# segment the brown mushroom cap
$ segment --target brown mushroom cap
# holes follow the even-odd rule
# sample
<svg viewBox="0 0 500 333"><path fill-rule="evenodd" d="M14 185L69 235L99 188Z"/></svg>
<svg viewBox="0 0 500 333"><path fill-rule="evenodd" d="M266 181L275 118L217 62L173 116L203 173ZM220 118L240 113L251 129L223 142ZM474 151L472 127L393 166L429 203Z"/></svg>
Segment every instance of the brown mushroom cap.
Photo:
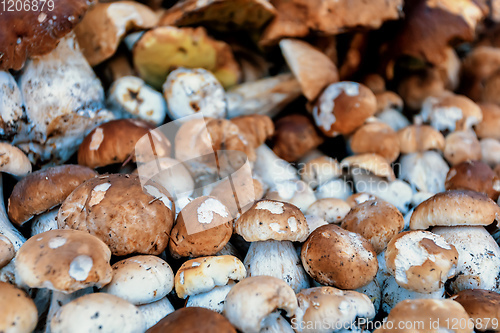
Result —
<svg viewBox="0 0 500 333"><path fill-rule="evenodd" d="M300 171L301 173L301 178L312 188L325 183L334 178L340 177L342 174L342 170L337 160L334 159L327 156L321 156L311 160L306 163Z"/></svg>
<svg viewBox="0 0 500 333"><path fill-rule="evenodd" d="M375 73L371 73L364 76L361 82L362 83L370 89L375 94L383 93L386 89L386 85L385 80L381 75Z"/></svg>
<svg viewBox="0 0 500 333"><path fill-rule="evenodd" d="M172 229L169 245L170 252L174 258L187 257L197 257L201 256L214 255L224 247L232 235L233 230L232 225L233 218L227 207L215 197L201 196L188 203L180 212L177 217L176 223Z"/></svg>
<svg viewBox="0 0 500 333"><path fill-rule="evenodd" d="M0 21L2 25L0 32L0 70L7 70L11 69L18 70L22 68L25 62L29 57L46 54L55 49L58 44L59 39L67 34L80 22L92 1L80 0L53 2L53 10L50 10L48 3L44 8L39 4L36 9L34 5L28 10L21 8L21 10L9 11L2 10L0 13Z"/></svg>
<svg viewBox="0 0 500 333"><path fill-rule="evenodd" d="M0 332L33 332L37 324L38 318L38 313L35 304L31 298L26 295L25 291L17 288L12 284L5 282L0 282Z"/></svg>
<svg viewBox="0 0 500 333"><path fill-rule="evenodd" d="M250 242L270 240L289 241L304 241L309 234L307 222L302 212L295 206L288 203L271 200L262 200L257 202L236 221L235 228L235 232L243 237L246 241Z"/></svg>
<svg viewBox="0 0 500 333"><path fill-rule="evenodd" d="M445 148L443 152L445 158L451 165L455 165L465 161L472 160L481 160L482 155L481 146L474 132L472 131L456 131L446 136L445 141Z"/></svg>
<svg viewBox="0 0 500 333"><path fill-rule="evenodd" d="M328 223L340 223L345 217L349 212L351 208L348 203L343 200L335 198L325 198L317 200L307 208L306 214L315 216L319 217L323 219Z"/></svg>
<svg viewBox="0 0 500 333"><path fill-rule="evenodd" d="M390 312L387 321L391 324L386 324L381 328L375 329L375 333L387 333L391 332L412 333L420 332L431 333L449 332L458 333L473 333L473 325L467 313L459 303L448 299L412 299L399 302ZM456 325L452 323L463 323ZM398 326L402 328L397 330Z"/></svg>
<svg viewBox="0 0 500 333"><path fill-rule="evenodd" d="M469 190L479 192L484 194L496 201L500 193L500 181L496 174L486 163L479 161L466 161L468 162L463 162L452 167L447 174L445 185L446 190Z"/></svg>
<svg viewBox="0 0 500 333"><path fill-rule="evenodd" d="M15 254L15 249L11 241L7 237L2 234L0 234L0 268L4 267L6 265L14 258Z"/></svg>
<svg viewBox="0 0 500 333"><path fill-rule="evenodd" d="M331 84L322 93L315 104L312 113L316 124L325 135L332 137L341 134L346 135L351 133L361 126L367 118L375 114L376 110L376 98L372 91L365 86L354 82L345 81Z"/></svg>
<svg viewBox="0 0 500 333"><path fill-rule="evenodd" d="M72 191L85 181L98 175L95 171L87 167L78 165L61 165L37 171L30 174L22 179L15 185L8 202L8 211L9 219L18 225L21 225L36 215L43 213L62 203Z"/></svg>
<svg viewBox="0 0 500 333"><path fill-rule="evenodd" d="M479 139L487 138L500 139L500 134L498 130L500 127L500 106L493 104L490 103L486 104L479 104L482 111L483 117L481 122L475 126L475 131Z"/></svg>
<svg viewBox="0 0 500 333"><path fill-rule="evenodd" d="M396 177L392 168L389 162L383 157L379 155L371 153L373 154L364 154L349 156L342 160L341 165L342 168L361 169L368 171L376 176L385 178L390 181L394 181Z"/></svg>
<svg viewBox="0 0 500 333"><path fill-rule="evenodd" d="M406 289L420 293L424 293L429 294L441 290L445 282L456 274L458 253L455 247L447 243L443 237L427 231L408 231L399 234L389 242L385 255L387 269L395 278L397 284Z"/></svg>
<svg viewBox="0 0 500 333"><path fill-rule="evenodd" d="M32 288L44 288L69 293L88 287L94 286L101 287L110 282L112 278L112 269L109 263L111 255L109 248L98 238L85 232L76 230L51 230L32 237L26 241L16 254L16 275L22 283Z"/></svg>
<svg viewBox="0 0 500 333"><path fill-rule="evenodd" d="M426 68L424 71L409 75L404 77L399 84L397 90L398 94L403 98L405 106L413 110L420 110L425 99L430 96L437 96L443 93L445 89L444 82L438 70L433 68Z"/></svg>
<svg viewBox="0 0 500 333"><path fill-rule="evenodd" d="M392 109L398 110L402 110L404 106L404 103L402 98L397 94L391 91L382 91L384 92L377 93L375 94L377 102L377 110L376 112L377 114L385 110Z"/></svg>
<svg viewBox="0 0 500 333"><path fill-rule="evenodd" d="M353 194L346 199L346 201L349 205L352 208L367 201L375 200L378 198L372 194L364 192L360 192L358 193Z"/></svg>
<svg viewBox="0 0 500 333"><path fill-rule="evenodd" d="M445 138L441 133L432 127L427 125L410 125L402 129L397 132L400 144L401 153L406 154L417 152L421 152L434 149L441 151L445 149Z"/></svg>
<svg viewBox="0 0 500 333"><path fill-rule="evenodd" d="M388 202L381 200L370 200L354 206L341 223L341 227L349 231L357 233L361 235L371 243L377 254L381 253L386 247L390 240L396 235L404 229L404 218L397 208Z"/></svg>
<svg viewBox="0 0 500 333"><path fill-rule="evenodd" d="M432 226L452 226L469 225L467 226L480 225L484 226L490 224L500 216L500 207L492 200L485 195L477 192L466 190L451 190L436 194L416 207L410 219L410 229L414 230L419 229L424 230Z"/></svg>
<svg viewBox="0 0 500 333"><path fill-rule="evenodd" d="M479 331L487 331L489 330L499 332L500 330L499 324L500 320L500 294L496 292L482 289L470 289L466 290L462 290L450 298L461 304L467 312L475 325L475 329Z"/></svg>
<svg viewBox="0 0 500 333"><path fill-rule="evenodd" d="M341 289L356 289L364 286L374 279L378 269L378 263L375 251L370 243L360 235L352 232L347 231L333 224L329 224L320 227L312 232L302 247L301 254L301 258L304 268L309 275L321 284L334 286Z"/></svg>
<svg viewBox="0 0 500 333"><path fill-rule="evenodd" d="M488 78L497 72L500 67L500 51L497 47L485 46L479 46L472 49L472 50L463 61L461 71L462 71L461 86L461 90L468 96L475 101L480 101L482 98L484 86Z"/></svg>
<svg viewBox="0 0 500 333"><path fill-rule="evenodd" d="M148 182L142 188L140 178L136 175L116 174L90 179L74 190L62 204L58 214L57 220L59 228L69 228L86 231L98 237L108 245L114 255L124 255L133 253L150 254L160 254L168 244L169 236L174 220L174 208L167 191L156 183Z"/></svg>
<svg viewBox="0 0 500 333"><path fill-rule="evenodd" d="M293 162L303 157L305 154L319 146L324 140L319 134L311 119L305 115L295 114L283 117L276 121L273 139L274 144L273 151L281 158L289 162Z"/></svg>
<svg viewBox="0 0 500 333"><path fill-rule="evenodd" d="M232 325L224 316L214 311L205 308L195 307L186 307L177 310L165 317L147 331L147 333L163 333L172 332L195 333L201 332L212 333L236 333L236 329Z"/></svg>
<svg viewBox="0 0 500 333"><path fill-rule="evenodd" d="M352 136L350 144L352 151L356 154L375 153L385 158L390 163L394 162L398 157L400 153L400 144L396 132L387 124L380 122L372 122L364 125L357 130Z"/></svg>
<svg viewBox="0 0 500 333"><path fill-rule="evenodd" d="M122 163L130 157L135 161L139 158L141 162L147 162L153 159L153 156L142 156L138 154L144 153L148 154L151 150L151 141L154 142L156 157L167 157L170 155L171 145L167 138L158 131L154 130L152 125L143 121L132 119L120 119L108 122L94 128L84 139L78 151L78 163L93 168L95 168L117 163ZM138 144L141 151L135 151Z"/></svg>

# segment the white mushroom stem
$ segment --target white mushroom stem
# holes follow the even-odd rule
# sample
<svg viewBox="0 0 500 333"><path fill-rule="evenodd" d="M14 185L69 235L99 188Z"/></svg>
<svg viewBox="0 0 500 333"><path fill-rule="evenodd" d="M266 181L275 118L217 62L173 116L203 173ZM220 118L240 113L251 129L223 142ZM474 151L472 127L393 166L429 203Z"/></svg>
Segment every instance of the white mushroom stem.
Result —
<svg viewBox="0 0 500 333"><path fill-rule="evenodd" d="M23 115L23 101L21 92L13 76L7 71L0 71L0 119L2 124L0 127L0 135L7 136L15 134L18 125L17 122Z"/></svg>
<svg viewBox="0 0 500 333"><path fill-rule="evenodd" d="M84 295L93 293L93 286L88 288L82 289L69 294L58 291L52 291L50 306L47 316L46 320L45 333L49 333L51 332L50 328L50 324L51 320L58 310L64 305Z"/></svg>
<svg viewBox="0 0 500 333"><path fill-rule="evenodd" d="M263 320L262 327L259 333L294 333L294 331L290 324L277 312L273 312Z"/></svg>
<svg viewBox="0 0 500 333"><path fill-rule="evenodd" d="M259 147L256 150L257 159L254 165L254 171L270 188L277 186L278 184L288 180L298 180L297 170L289 163L284 160L279 158L267 145L264 144Z"/></svg>
<svg viewBox="0 0 500 333"><path fill-rule="evenodd" d="M235 283L231 280L227 285L223 286L216 286L211 290L207 292L198 294L193 296L189 296L186 307L201 307L205 308L221 313L223 312L225 298Z"/></svg>
<svg viewBox="0 0 500 333"><path fill-rule="evenodd" d="M6 210L4 203L3 190L3 184L1 174L0 177L0 233L7 237L13 245L16 253L26 240L22 234L15 228L9 220L7 215ZM15 283L15 258L4 267L0 271L0 281Z"/></svg>
<svg viewBox="0 0 500 333"><path fill-rule="evenodd" d="M252 242L245 258L244 263L247 270L247 276L259 276L263 275L272 276L283 280L297 293L306 288L309 288L309 278L307 274L304 270L292 242L288 241L281 241L269 240L260 242Z"/></svg>
<svg viewBox="0 0 500 333"><path fill-rule="evenodd" d="M58 229L57 221L56 219L60 205L50 210L34 217L31 222L31 237L36 235L47 231L52 230Z"/></svg>
<svg viewBox="0 0 500 333"><path fill-rule="evenodd" d="M167 297L164 298L152 303L137 306L142 313L146 323L146 328L148 329L153 326L166 316L176 310L174 308Z"/></svg>

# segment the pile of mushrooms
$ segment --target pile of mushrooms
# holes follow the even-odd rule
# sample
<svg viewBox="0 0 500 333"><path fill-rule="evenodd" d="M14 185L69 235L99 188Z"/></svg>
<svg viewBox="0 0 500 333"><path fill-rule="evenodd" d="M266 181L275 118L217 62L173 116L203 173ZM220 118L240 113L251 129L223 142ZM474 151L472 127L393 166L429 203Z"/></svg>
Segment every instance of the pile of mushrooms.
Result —
<svg viewBox="0 0 500 333"><path fill-rule="evenodd" d="M0 332L257 332L354 332L462 333L500 331L500 38L500 1L362 0L247 0L107 1L59 0L52 6L0 12L0 172L0 260Z"/></svg>

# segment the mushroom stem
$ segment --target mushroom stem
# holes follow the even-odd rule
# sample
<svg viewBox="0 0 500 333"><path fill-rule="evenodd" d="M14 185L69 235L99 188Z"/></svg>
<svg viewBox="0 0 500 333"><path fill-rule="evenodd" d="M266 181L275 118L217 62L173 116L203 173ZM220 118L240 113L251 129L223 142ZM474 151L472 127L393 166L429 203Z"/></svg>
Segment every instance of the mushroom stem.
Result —
<svg viewBox="0 0 500 333"><path fill-rule="evenodd" d="M137 306L142 313L146 323L146 328L149 329L157 323L163 318L176 310L174 308L167 297L164 297L158 301L147 304Z"/></svg>
<svg viewBox="0 0 500 333"><path fill-rule="evenodd" d="M84 295L93 293L93 287L88 287L90 288L85 288L74 292L69 294L54 290L52 293L51 301L49 310L46 318L46 322L45 333L50 333L51 331L50 327L50 323L53 317L60 308L64 305Z"/></svg>
<svg viewBox="0 0 500 333"><path fill-rule="evenodd" d="M16 253L26 240L22 234L15 228L9 220L7 215L5 206L4 202L3 189L3 182L0 174L0 233L7 237L10 240L14 247ZM15 257L4 267L0 271L0 281L15 283Z"/></svg>
<svg viewBox="0 0 500 333"><path fill-rule="evenodd" d="M262 329L261 327L260 333L293 333L294 331L290 324L277 312L273 312L263 320Z"/></svg>
<svg viewBox="0 0 500 333"><path fill-rule="evenodd" d="M47 231L52 230L58 229L57 221L56 218L60 207L59 205L54 208L48 211L34 217L31 224L31 237L36 235Z"/></svg>
<svg viewBox="0 0 500 333"><path fill-rule="evenodd" d="M252 242L244 261L244 264L247 270L247 276L258 276L263 275L272 276L284 280L297 294L301 290L309 287L309 279L300 262L300 260L291 241L283 241L267 240L269 241Z"/></svg>

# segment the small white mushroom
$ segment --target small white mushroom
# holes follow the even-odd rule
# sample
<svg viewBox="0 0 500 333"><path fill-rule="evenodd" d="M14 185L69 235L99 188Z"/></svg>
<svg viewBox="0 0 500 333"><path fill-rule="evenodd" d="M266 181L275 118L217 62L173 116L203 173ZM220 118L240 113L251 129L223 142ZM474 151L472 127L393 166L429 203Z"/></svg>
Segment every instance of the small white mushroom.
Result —
<svg viewBox="0 0 500 333"><path fill-rule="evenodd" d="M166 115L166 103L162 95L144 82L141 78L133 76L125 76L114 81L110 88L108 95L107 102L108 107L120 118L138 118L159 125L163 123Z"/></svg>

